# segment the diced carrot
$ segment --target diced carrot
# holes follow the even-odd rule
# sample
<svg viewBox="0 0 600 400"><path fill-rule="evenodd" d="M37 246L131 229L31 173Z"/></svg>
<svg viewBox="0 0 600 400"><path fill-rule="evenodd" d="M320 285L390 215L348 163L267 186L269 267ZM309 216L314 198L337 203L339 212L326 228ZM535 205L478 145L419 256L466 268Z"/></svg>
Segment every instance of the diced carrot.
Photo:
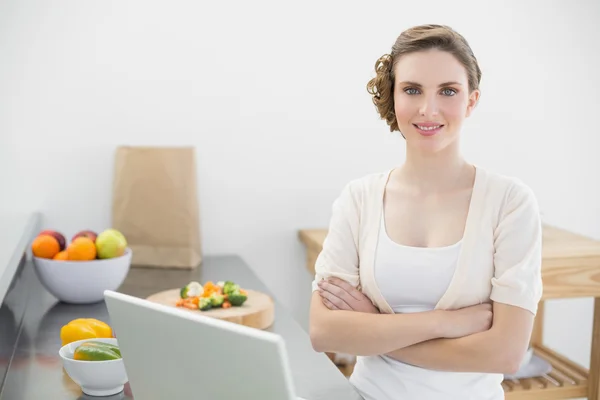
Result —
<svg viewBox="0 0 600 400"><path fill-rule="evenodd" d="M180 299L176 302L176 306L182 306L184 303L184 299Z"/></svg>
<svg viewBox="0 0 600 400"><path fill-rule="evenodd" d="M246 295L247 295L247 291L243 289L241 289L239 290L241 294Z"/></svg>
<svg viewBox="0 0 600 400"><path fill-rule="evenodd" d="M199 303L200 298L196 296L197 297L194 297L192 298L191 303L197 306Z"/></svg>
<svg viewBox="0 0 600 400"><path fill-rule="evenodd" d="M185 306L184 307L189 309L196 310L198 309L198 306L193 304L194 303L187 303L183 305Z"/></svg>
<svg viewBox="0 0 600 400"><path fill-rule="evenodd" d="M225 308L230 308L232 306L230 302L228 301L224 301L222 305L222 308L227 309Z"/></svg>

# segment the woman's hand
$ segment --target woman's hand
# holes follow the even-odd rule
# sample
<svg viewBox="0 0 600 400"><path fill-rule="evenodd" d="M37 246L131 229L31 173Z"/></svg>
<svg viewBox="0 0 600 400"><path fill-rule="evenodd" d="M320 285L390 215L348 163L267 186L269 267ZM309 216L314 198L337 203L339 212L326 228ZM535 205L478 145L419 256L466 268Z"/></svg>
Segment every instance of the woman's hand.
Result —
<svg viewBox="0 0 600 400"><path fill-rule="evenodd" d="M493 321L493 313L491 304L484 303L477 305L465 307L461 309L446 311L441 311L440 315L442 319L442 324L444 331L444 337L449 338L456 338L486 331L490 329Z"/></svg>
<svg viewBox="0 0 600 400"><path fill-rule="evenodd" d="M368 297L345 281L338 278L333 277L319 282L319 293L324 305L331 310L345 310L379 314L379 310L374 306Z"/></svg>

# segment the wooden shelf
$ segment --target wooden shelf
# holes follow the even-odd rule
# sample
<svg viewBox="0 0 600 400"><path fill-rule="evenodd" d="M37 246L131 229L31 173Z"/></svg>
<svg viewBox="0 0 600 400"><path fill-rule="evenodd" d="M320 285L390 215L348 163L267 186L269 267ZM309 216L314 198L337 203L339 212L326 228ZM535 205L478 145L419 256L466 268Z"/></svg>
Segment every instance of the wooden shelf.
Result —
<svg viewBox="0 0 600 400"><path fill-rule="evenodd" d="M506 396L506 400L533 400L542 399L546 400L557 399L566 399L582 397L586 397L588 393L588 370L577 364L567 359L554 351L544 346L534 345L534 353L552 364L552 370L547 374L540 377L516 380L506 380L502 383Z"/></svg>

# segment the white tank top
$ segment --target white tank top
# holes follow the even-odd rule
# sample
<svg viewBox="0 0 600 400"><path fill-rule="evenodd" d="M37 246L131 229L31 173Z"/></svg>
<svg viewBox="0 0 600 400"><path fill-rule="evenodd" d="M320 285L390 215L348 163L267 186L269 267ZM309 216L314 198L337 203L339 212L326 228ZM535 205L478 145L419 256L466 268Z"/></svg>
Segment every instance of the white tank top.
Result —
<svg viewBox="0 0 600 400"><path fill-rule="evenodd" d="M391 240L387 234L384 219L382 215L374 268L376 282L384 298L396 313L408 313L432 310L446 291L454 274L462 245L462 240L450 246L431 248L424 248L401 245ZM431 400L504 400L504 394L500 384L491 383L484 373L460 373L431 370L403 363L387 356L379 356L357 357L357 361L350 381L366 400L401 400L408 399Z"/></svg>
<svg viewBox="0 0 600 400"><path fill-rule="evenodd" d="M461 248L462 240L453 245L434 248L414 247L402 245L395 242L387 235L384 219L382 215L378 244L375 261L375 279L384 298L396 313L406 313L432 310L446 291L448 287L456 269Z"/></svg>

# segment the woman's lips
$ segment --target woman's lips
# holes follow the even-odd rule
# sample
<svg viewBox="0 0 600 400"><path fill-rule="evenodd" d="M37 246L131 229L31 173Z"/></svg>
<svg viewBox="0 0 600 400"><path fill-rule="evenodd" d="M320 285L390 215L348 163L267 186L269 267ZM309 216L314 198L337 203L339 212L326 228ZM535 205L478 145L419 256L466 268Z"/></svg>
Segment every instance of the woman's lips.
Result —
<svg viewBox="0 0 600 400"><path fill-rule="evenodd" d="M417 124L413 124L419 133L424 136L432 136L438 133L443 129L444 125L440 124L436 125L432 124L425 124L421 125Z"/></svg>

